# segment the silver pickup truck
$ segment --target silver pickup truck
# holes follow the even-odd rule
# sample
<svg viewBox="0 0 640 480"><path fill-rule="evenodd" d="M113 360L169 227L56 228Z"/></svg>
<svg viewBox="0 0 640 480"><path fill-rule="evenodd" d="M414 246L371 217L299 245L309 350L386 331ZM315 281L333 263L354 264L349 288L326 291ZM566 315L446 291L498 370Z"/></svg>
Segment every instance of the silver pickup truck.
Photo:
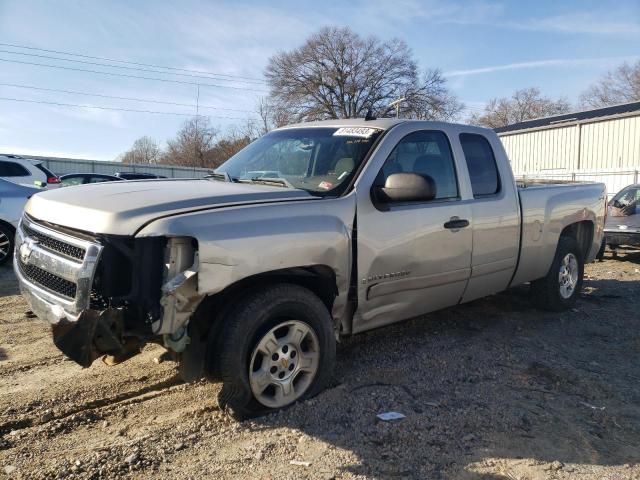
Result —
<svg viewBox="0 0 640 480"><path fill-rule="evenodd" d="M532 297L538 306L558 311L570 307L580 294L584 263L593 260L602 242L606 197L603 184L516 184L502 145L493 131L469 126L421 121L381 119L327 121L294 125L270 132L231 158L206 179L143 180L71 187L35 195L29 202L17 231L14 265L22 291L35 313L52 326L53 341L67 356L86 368L98 357L113 365L137 354L146 343L161 343L179 363L179 372L187 381L205 377L223 382L219 403L240 418L278 409L318 393L330 380L340 338L499 292L515 285L531 282Z"/></svg>

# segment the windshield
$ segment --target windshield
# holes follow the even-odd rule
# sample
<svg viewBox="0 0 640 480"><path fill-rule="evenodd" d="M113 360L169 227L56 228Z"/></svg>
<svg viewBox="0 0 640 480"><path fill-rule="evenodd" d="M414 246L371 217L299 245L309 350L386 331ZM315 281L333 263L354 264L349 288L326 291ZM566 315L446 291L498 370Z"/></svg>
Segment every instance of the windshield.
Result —
<svg viewBox="0 0 640 480"><path fill-rule="evenodd" d="M347 186L382 130L371 128L352 127L334 128L312 128L296 128L280 130L269 133L249 145L221 165L215 172L228 174L232 181L268 182L275 185L280 178L282 186L291 186L308 191L316 195L339 195Z"/></svg>

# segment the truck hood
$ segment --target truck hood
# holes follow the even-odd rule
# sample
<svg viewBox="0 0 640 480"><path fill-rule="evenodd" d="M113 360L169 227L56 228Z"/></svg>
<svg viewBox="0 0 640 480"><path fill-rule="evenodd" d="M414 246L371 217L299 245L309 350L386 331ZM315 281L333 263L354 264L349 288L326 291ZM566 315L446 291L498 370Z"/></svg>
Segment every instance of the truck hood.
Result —
<svg viewBox="0 0 640 480"><path fill-rule="evenodd" d="M35 219L70 228L95 233L126 235L133 235L144 225L160 217L197 210L259 203L276 202L291 200L318 199L303 190L253 184L228 183L211 180L189 180L167 179L100 183L69 187L43 192L31 198L25 208L25 212Z"/></svg>

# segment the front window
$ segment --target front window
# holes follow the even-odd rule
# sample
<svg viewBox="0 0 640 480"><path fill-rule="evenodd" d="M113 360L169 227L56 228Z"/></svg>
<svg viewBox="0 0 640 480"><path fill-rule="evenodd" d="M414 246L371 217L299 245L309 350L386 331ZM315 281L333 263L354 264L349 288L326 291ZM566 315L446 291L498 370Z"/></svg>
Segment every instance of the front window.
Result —
<svg viewBox="0 0 640 480"><path fill-rule="evenodd" d="M83 184L83 177L75 176L77 177L68 177L61 179L61 182L63 186L71 186Z"/></svg>
<svg viewBox="0 0 640 480"><path fill-rule="evenodd" d="M374 183L378 186L384 186L387 178L391 175L397 173L414 173L432 178L436 188L435 200L453 199L458 197L458 186L452 151L446 135L441 131L430 131L422 130L408 134L397 144L385 162Z"/></svg>
<svg viewBox="0 0 640 480"><path fill-rule="evenodd" d="M264 136L252 143L225 162L215 172L228 174L232 181L279 184L305 190L315 195L338 195L344 191L382 130L366 127L351 127L335 128L313 127L311 128L294 128L275 131Z"/></svg>

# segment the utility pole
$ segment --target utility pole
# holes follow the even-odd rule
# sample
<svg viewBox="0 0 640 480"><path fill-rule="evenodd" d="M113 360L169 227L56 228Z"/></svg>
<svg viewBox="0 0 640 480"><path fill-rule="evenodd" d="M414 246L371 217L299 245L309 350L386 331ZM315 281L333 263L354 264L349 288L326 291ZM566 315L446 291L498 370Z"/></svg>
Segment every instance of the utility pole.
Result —
<svg viewBox="0 0 640 480"><path fill-rule="evenodd" d="M199 109L199 95L200 87L198 83L197 85L196 111L195 123L195 127L194 150L194 167L199 166L198 151L198 144L199 140L198 135L198 131Z"/></svg>
<svg viewBox="0 0 640 480"><path fill-rule="evenodd" d="M404 97L402 97L389 104L389 107L395 107L396 111L396 118L399 118L400 110L400 106L402 102L406 100L406 98Z"/></svg>

